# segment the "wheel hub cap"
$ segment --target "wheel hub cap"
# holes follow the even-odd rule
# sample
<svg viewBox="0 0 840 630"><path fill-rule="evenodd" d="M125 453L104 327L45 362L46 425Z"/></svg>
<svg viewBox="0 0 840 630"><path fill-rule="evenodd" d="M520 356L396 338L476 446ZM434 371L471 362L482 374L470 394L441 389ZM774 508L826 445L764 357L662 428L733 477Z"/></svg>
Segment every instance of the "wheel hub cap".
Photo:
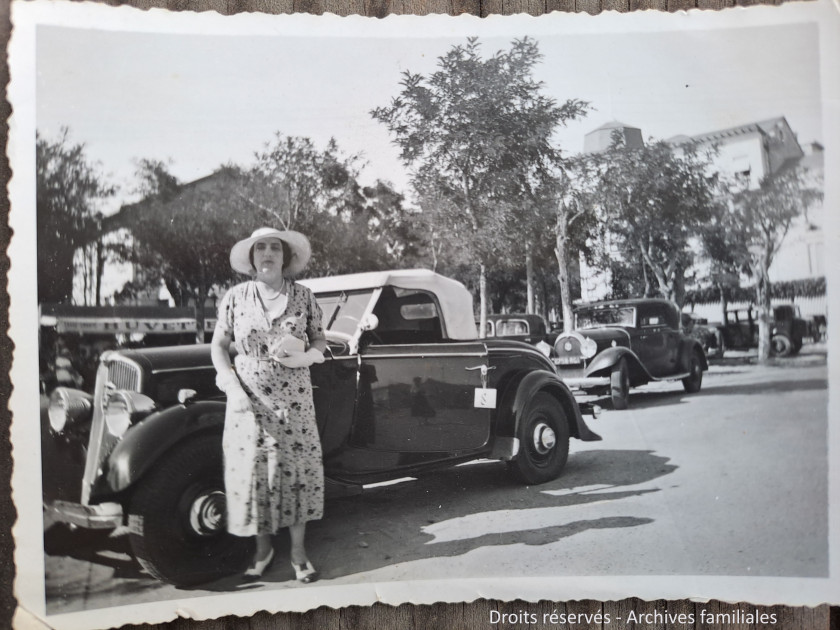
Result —
<svg viewBox="0 0 840 630"><path fill-rule="evenodd" d="M553 429L545 423L540 422L535 428L533 435L533 440L535 448L540 454L546 454L556 445L556 435Z"/></svg>
<svg viewBox="0 0 840 630"><path fill-rule="evenodd" d="M189 518L191 527L194 532L200 535L212 535L224 529L225 510L226 506L224 492L217 490L200 494L192 503Z"/></svg>

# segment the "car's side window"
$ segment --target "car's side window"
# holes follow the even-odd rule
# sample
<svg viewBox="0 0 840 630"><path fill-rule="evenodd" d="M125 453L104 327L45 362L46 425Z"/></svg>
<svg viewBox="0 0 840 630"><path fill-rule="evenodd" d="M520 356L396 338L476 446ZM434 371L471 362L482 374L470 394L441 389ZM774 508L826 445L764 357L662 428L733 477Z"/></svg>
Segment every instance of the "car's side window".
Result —
<svg viewBox="0 0 840 630"><path fill-rule="evenodd" d="M499 337L500 336L507 336L528 335L528 324L523 320L503 320L497 323Z"/></svg>
<svg viewBox="0 0 840 630"><path fill-rule="evenodd" d="M382 293L374 310L379 322L372 336L374 343L393 344L431 343L443 340L440 312L436 301L433 295L425 291L397 289L388 286Z"/></svg>

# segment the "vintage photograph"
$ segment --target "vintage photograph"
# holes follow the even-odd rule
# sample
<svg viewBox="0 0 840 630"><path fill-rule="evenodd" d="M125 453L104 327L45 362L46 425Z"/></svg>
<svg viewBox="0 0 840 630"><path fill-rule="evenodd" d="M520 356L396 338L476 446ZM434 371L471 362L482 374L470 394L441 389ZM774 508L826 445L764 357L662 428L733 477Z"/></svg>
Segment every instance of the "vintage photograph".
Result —
<svg viewBox="0 0 840 630"><path fill-rule="evenodd" d="M361 18L170 13L59 2L14 3L11 54L11 335L16 344L13 399L18 602L50 627L104 627L121 623L358 603L460 601L483 597L716 597L770 604L838 603L836 431L830 429L829 380L838 225L836 183L826 176L838 144L837 15L830 3L676 15Z"/></svg>

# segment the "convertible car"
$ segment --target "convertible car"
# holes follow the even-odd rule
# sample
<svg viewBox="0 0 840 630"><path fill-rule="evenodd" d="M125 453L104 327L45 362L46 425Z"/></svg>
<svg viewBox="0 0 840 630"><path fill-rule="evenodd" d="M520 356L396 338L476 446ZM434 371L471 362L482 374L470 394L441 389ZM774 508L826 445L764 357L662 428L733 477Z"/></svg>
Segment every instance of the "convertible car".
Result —
<svg viewBox="0 0 840 630"><path fill-rule="evenodd" d="M463 285L425 269L358 274L300 281L312 289L322 309L328 341L327 361L310 369L327 479L336 483L358 485L404 477L480 458L505 460L516 479L527 485L556 479L567 461L570 438L600 440L585 424L580 407L547 358L532 346L516 341L478 339L471 295ZM174 584L199 583L236 570L248 554L245 541L226 534L221 445L225 400L215 386L208 345L170 348L112 351L101 356L93 396L71 388L57 388L50 399L45 439L52 455L43 457L45 479L54 479L57 486L45 489L45 498L55 520L85 528L127 528L133 553L148 573ZM84 463L81 478L51 471L64 458Z"/></svg>

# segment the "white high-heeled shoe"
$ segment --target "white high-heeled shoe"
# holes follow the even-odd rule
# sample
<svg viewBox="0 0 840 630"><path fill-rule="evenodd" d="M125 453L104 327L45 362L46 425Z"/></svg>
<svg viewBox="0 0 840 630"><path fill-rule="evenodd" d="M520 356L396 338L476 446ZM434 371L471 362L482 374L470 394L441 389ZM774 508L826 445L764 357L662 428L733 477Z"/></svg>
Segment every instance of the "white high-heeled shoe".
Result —
<svg viewBox="0 0 840 630"><path fill-rule="evenodd" d="M294 562L291 563L294 570L297 580L303 583L311 583L318 579L319 575L318 571L313 566L309 560L305 564L298 564Z"/></svg>
<svg viewBox="0 0 840 630"><path fill-rule="evenodd" d="M265 571L269 568L273 561L275 556L274 548L272 547L266 557L262 560L256 561L252 567L250 567L245 571L244 576L245 581L256 581L260 579Z"/></svg>

